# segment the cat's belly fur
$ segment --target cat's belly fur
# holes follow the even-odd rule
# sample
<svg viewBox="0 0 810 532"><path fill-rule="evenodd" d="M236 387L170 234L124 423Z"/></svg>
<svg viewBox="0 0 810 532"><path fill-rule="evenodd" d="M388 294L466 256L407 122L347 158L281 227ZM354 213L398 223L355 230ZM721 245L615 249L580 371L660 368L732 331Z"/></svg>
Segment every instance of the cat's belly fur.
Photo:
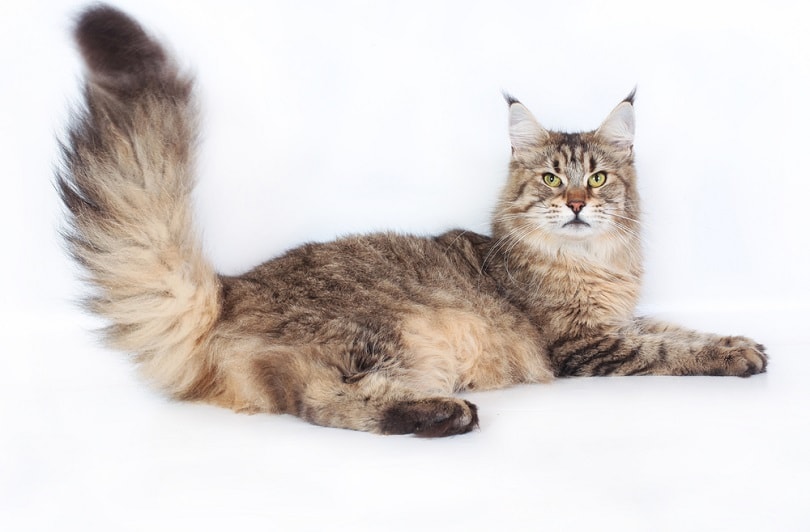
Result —
<svg viewBox="0 0 810 532"><path fill-rule="evenodd" d="M465 309L444 308L439 310L425 309L411 314L403 320L401 332L406 355L413 370L413 384L421 389L445 392L473 389L490 389L520 382L538 382L552 380L553 374L544 352L531 325L520 320L508 319L509 324L503 323L504 318L477 314Z"/></svg>

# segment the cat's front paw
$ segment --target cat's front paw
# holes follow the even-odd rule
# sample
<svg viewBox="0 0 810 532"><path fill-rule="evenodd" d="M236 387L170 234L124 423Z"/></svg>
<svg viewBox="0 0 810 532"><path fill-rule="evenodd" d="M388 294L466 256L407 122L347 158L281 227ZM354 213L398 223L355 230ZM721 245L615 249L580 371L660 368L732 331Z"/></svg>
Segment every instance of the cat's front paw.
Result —
<svg viewBox="0 0 810 532"><path fill-rule="evenodd" d="M765 372L768 359L764 346L746 337L740 336L733 336L729 337L722 337L713 345L708 346L704 351L704 359L708 364L708 375L722 375L746 377Z"/></svg>

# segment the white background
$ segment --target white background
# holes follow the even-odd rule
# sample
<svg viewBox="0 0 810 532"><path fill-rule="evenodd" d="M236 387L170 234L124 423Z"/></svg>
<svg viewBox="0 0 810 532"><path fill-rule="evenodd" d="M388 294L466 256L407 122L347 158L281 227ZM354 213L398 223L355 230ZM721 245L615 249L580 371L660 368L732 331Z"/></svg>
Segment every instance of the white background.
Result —
<svg viewBox="0 0 810 532"><path fill-rule="evenodd" d="M292 417L242 416L205 406L167 403L140 382L123 356L97 347L87 330L97 325L68 303L82 293L74 266L64 258L56 235L61 215L50 177L59 155L56 140L79 93L81 65L68 34L81 2L53 1L0 3L0 159L2 166L0 305L0 527L5 530L540 530L810 530L810 424L806 324L810 317L810 239L808 235L808 130L810 126L810 42L804 9L799 1L517 1L302 2L128 1L116 3L164 38L198 78L204 116L196 207L208 254L221 273L236 274L298 243L383 228L428 235L458 226L484 232L510 155L502 89L520 98L547 128L592 129L638 84L636 152L646 223L647 274L642 309L703 329L752 335L770 347L770 373L750 379L689 378L585 379L469 395L481 408L481 430L439 442L376 436L309 426Z"/></svg>

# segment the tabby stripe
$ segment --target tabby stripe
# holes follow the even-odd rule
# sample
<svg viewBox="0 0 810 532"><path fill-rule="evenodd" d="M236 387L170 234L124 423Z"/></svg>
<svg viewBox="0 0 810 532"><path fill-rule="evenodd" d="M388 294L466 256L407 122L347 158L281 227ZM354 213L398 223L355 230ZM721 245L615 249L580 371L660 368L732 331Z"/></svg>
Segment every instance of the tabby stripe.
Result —
<svg viewBox="0 0 810 532"><path fill-rule="evenodd" d="M646 374L655 367L655 363L648 363L638 368L628 372L624 375L630 376L641 375Z"/></svg>
<svg viewBox="0 0 810 532"><path fill-rule="evenodd" d="M571 375L571 365L575 358L582 355L585 352L596 348L604 342L604 340L599 340L585 345L585 346L574 351L565 356L564 357L564 361L558 371L558 375L561 376ZM563 356L559 357L563 359Z"/></svg>
<svg viewBox="0 0 810 532"><path fill-rule="evenodd" d="M622 339L614 339L610 345L604 349L600 349L600 346L604 344L608 339L604 339L591 343L569 355L560 371L560 375L580 375L581 370L596 359L603 356L611 354L616 351L622 342Z"/></svg>
<svg viewBox="0 0 810 532"><path fill-rule="evenodd" d="M626 373L626 375L631 376L635 375L646 374L652 370L657 366L665 366L667 361L668 361L669 355L665 342L663 340L658 347L656 361L648 363L636 369Z"/></svg>
<svg viewBox="0 0 810 532"><path fill-rule="evenodd" d="M548 346L548 350L549 354L553 356L556 351L563 346L573 342L578 338L565 336L556 340Z"/></svg>
<svg viewBox="0 0 810 532"><path fill-rule="evenodd" d="M605 376L612 374L621 366L629 362L634 361L638 358L641 349L638 346L634 348L627 354L614 360L602 362L593 368L592 375Z"/></svg>
<svg viewBox="0 0 810 532"><path fill-rule="evenodd" d="M518 210L518 212L523 213L525 213L536 206L541 202L539 201L535 201L530 203L526 206Z"/></svg>
<svg viewBox="0 0 810 532"><path fill-rule="evenodd" d="M529 181L527 181L520 185L518 192L512 201L513 203L520 199L523 195L527 186L529 185Z"/></svg>

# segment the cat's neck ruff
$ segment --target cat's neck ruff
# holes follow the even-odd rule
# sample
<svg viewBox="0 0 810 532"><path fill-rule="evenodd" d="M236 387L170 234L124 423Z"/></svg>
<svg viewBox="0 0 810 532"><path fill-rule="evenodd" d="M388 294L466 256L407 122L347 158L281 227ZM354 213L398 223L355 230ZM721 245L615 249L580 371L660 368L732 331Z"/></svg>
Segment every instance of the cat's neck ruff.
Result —
<svg viewBox="0 0 810 532"><path fill-rule="evenodd" d="M637 242L617 241L609 239L555 242L556 238L526 238L502 257L504 267L499 274L504 287L545 319L554 315L549 309L567 308L566 319L559 323L546 322L548 326L561 330L583 330L626 323L631 318L639 296L642 270L639 246Z"/></svg>
<svg viewBox="0 0 810 532"><path fill-rule="evenodd" d="M540 233L524 239L530 254L535 256L537 260L532 262L538 265L553 265L569 268L572 275L582 272L602 272L611 276L626 276L631 279L640 280L642 272L640 243L636 239L629 240L609 235L586 239L568 239Z"/></svg>

